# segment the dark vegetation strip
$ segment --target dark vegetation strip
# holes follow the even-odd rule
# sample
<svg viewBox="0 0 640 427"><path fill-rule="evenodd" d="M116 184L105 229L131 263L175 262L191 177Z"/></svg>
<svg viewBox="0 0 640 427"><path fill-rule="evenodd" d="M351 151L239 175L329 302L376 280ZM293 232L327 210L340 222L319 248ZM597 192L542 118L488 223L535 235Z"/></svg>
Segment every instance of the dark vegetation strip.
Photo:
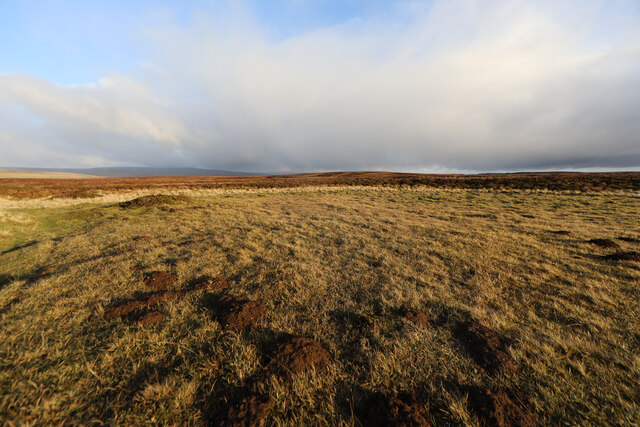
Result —
<svg viewBox="0 0 640 427"><path fill-rule="evenodd" d="M455 175L416 174L380 172L327 172L317 173L250 177L148 177L126 178L60 179L30 179L10 178L0 179L0 196L8 196L13 198L68 197L84 198L97 196L99 192L113 192L144 189L161 189L166 188L181 189L283 188L310 186L343 186L350 185L373 186L425 186L437 188L484 189L506 189L592 192L603 191L640 191L640 172L598 173L527 173L505 174Z"/></svg>

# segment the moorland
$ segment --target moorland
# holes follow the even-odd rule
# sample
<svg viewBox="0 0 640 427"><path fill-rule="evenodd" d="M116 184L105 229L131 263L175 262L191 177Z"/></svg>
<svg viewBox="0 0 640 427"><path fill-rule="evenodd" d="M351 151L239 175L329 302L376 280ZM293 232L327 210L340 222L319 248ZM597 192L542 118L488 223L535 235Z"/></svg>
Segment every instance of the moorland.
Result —
<svg viewBox="0 0 640 427"><path fill-rule="evenodd" d="M7 424L352 425L441 425L636 424L640 412L640 173L580 174L434 175L371 173L330 173L267 177L202 177L184 178L0 179L0 416Z"/></svg>

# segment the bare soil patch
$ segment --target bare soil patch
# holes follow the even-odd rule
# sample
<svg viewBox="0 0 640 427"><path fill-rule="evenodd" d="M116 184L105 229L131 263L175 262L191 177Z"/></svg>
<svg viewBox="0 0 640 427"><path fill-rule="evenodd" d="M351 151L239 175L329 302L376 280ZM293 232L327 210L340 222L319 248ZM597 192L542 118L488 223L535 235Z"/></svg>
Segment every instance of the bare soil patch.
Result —
<svg viewBox="0 0 640 427"><path fill-rule="evenodd" d="M406 394L395 396L387 396L381 393L375 393L368 398L364 403L359 419L363 426L381 427L392 426L417 427L422 426L430 426L431 424L424 406L415 395L410 394Z"/></svg>
<svg viewBox="0 0 640 427"><path fill-rule="evenodd" d="M511 355L506 351L506 347L499 335L476 321L471 320L459 324L454 332L459 340L476 363L481 366L489 373L506 372L515 372L517 367Z"/></svg>
<svg viewBox="0 0 640 427"><path fill-rule="evenodd" d="M632 252L618 252L611 254L602 256L602 260L613 261L640 261L640 252L630 251Z"/></svg>
<svg viewBox="0 0 640 427"><path fill-rule="evenodd" d="M158 271L147 274L143 283L148 287L155 290L163 290L167 289L171 287L177 282L178 278L174 273L163 271Z"/></svg>
<svg viewBox="0 0 640 427"><path fill-rule="evenodd" d="M468 390L470 406L476 413L480 419L485 425L489 425L503 427L533 427L537 425L532 412L529 408L528 400L523 393L502 390L494 391L483 389L476 387L470 387Z"/></svg>
<svg viewBox="0 0 640 427"><path fill-rule="evenodd" d="M618 248L621 246L620 245L612 240L608 239L604 239L599 238L595 239L592 239L587 242L590 243L600 247L607 248Z"/></svg>
<svg viewBox="0 0 640 427"><path fill-rule="evenodd" d="M185 203L191 201L189 197L182 195L164 195L161 194L157 195L153 195L143 196L129 201L121 202L119 205L120 207L128 209L133 209L145 207L149 207L165 205L179 203Z"/></svg>
<svg viewBox="0 0 640 427"><path fill-rule="evenodd" d="M266 348L265 354L266 368L273 373L279 374L284 376L301 372L311 368L321 369L330 363L333 359L333 357L327 348L321 343L310 338L291 335L287 334Z"/></svg>
<svg viewBox="0 0 640 427"><path fill-rule="evenodd" d="M205 299L204 304L212 313L223 329L228 330L239 331L251 326L256 323L259 318L268 311L267 307L259 302L236 297L229 295L208 295Z"/></svg>
<svg viewBox="0 0 640 427"><path fill-rule="evenodd" d="M263 395L253 394L246 397L236 404L229 408L224 419L218 420L214 420L212 424L224 426L258 427L263 419L268 415L270 404L270 397Z"/></svg>
<svg viewBox="0 0 640 427"><path fill-rule="evenodd" d="M214 291L223 289L229 287L228 281L222 278L216 277L204 276L192 281L191 286L192 290L197 291L203 290Z"/></svg>
<svg viewBox="0 0 640 427"><path fill-rule="evenodd" d="M158 311L150 311L137 319L136 323L142 326L153 326L158 324L162 322L166 318L166 314L162 312Z"/></svg>
<svg viewBox="0 0 640 427"><path fill-rule="evenodd" d="M399 310L399 315L403 318L411 322L421 326L425 326L430 324L431 320L429 316L425 313L412 308L404 307Z"/></svg>

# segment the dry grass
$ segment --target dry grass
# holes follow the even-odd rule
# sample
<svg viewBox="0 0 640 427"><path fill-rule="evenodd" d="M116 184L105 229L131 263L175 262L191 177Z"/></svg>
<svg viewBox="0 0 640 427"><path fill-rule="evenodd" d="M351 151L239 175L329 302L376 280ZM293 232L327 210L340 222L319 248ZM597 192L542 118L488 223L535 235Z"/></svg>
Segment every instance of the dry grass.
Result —
<svg viewBox="0 0 640 427"><path fill-rule="evenodd" d="M46 209L25 201L2 205L0 214L0 418L14 424L195 424L214 421L247 395L270 395L265 424L357 425L371 396L411 393L435 423L476 424L484 417L473 404L473 390L516 390L527 397L534 419L541 424L635 424L640 417L640 263L629 261L611 262L600 258L615 250L588 243L592 239L612 239L625 251L640 251L640 244L618 237L640 237L638 193L617 194L384 188L310 189L304 191L190 192L191 203L123 210L114 202L73 203L62 200ZM128 321L105 319L105 309L149 291L143 284L143 272L170 270L178 275L178 288L188 289L192 279L205 275L228 279L232 286L215 292L259 301L269 309L250 330L224 331L203 305L204 292L189 292L160 306L167 317L156 327L142 327ZM265 369L264 350L285 332L321 341L334 358L328 366L283 377ZM455 332L461 322L470 319L480 323L502 340L515 368L496 372L485 369ZM409 309L425 314L432 322L414 323L401 315Z"/></svg>

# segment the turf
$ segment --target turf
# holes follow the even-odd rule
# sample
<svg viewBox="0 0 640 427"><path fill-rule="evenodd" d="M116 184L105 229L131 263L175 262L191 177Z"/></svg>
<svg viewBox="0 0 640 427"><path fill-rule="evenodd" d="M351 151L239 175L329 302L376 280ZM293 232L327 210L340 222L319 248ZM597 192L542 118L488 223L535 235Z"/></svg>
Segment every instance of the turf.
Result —
<svg viewBox="0 0 640 427"><path fill-rule="evenodd" d="M5 204L0 211L0 419L17 424L215 424L252 419L268 424L360 425L386 417L392 422L508 425L519 417L521 424L635 424L640 416L640 261L611 254L638 252L640 196L632 191L617 194L536 192L512 190L440 189L417 186L409 188L309 188L304 191L181 191L190 199L123 209L117 200L56 200L47 205L28 201ZM168 289L147 286L152 273L165 271L176 275ZM589 243L602 238L615 242L616 248ZM229 327L230 318L242 320L239 327Z"/></svg>

